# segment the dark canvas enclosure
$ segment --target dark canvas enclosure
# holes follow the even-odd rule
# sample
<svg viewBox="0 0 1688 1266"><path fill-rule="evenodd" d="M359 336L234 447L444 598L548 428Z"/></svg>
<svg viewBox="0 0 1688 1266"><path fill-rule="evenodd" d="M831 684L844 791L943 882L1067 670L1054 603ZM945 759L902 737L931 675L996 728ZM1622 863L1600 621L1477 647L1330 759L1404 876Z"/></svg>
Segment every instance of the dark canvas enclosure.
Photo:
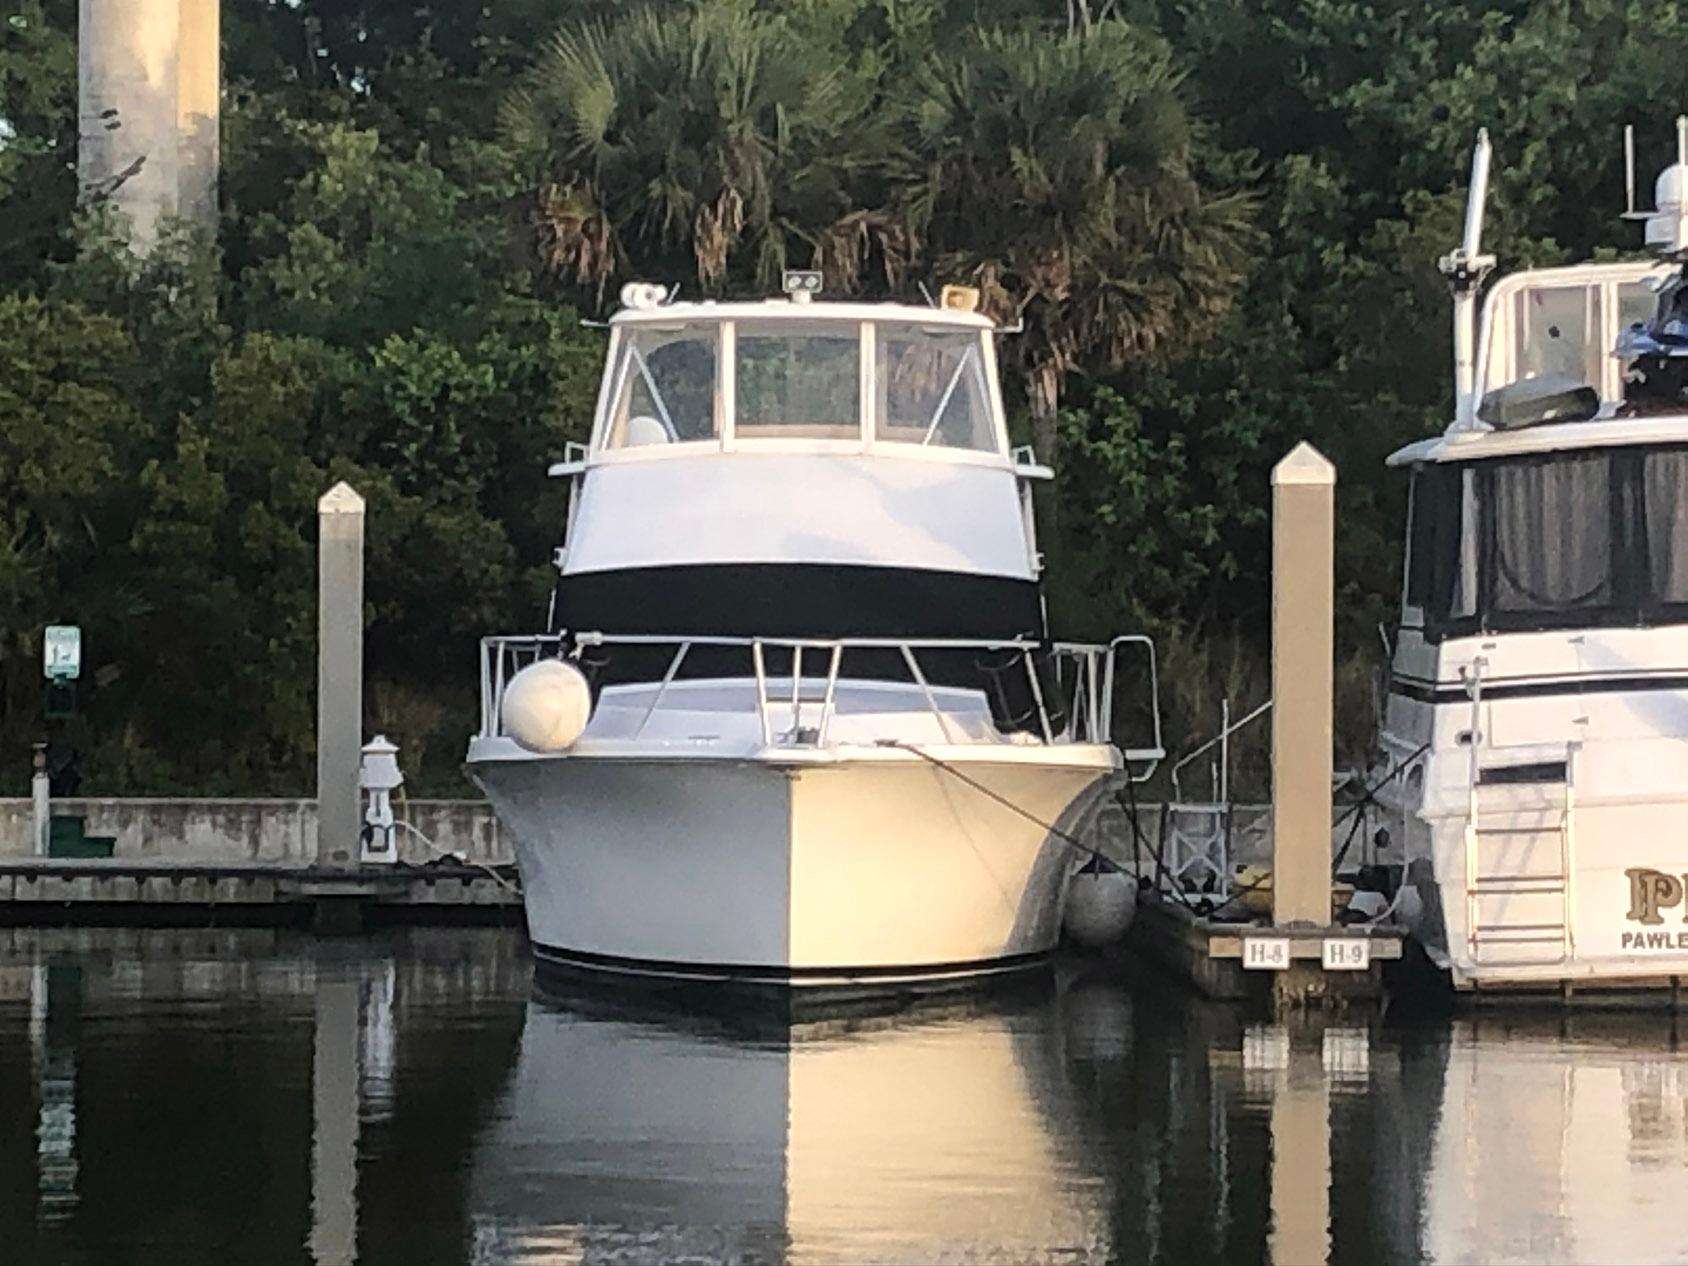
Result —
<svg viewBox="0 0 1688 1266"><path fill-rule="evenodd" d="M1644 624L1688 620L1688 449L1621 447L1423 466L1414 475L1406 598L1408 606L1423 613L1427 633L1434 638L1464 632Z"/></svg>

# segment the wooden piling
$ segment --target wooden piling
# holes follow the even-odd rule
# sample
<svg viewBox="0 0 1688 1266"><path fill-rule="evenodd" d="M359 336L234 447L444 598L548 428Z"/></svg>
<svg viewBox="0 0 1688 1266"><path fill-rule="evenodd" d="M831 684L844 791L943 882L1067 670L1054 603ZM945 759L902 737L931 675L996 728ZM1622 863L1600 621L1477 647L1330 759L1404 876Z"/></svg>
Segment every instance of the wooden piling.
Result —
<svg viewBox="0 0 1688 1266"><path fill-rule="evenodd" d="M1331 921L1331 835L1333 719L1334 500L1336 477L1335 466L1305 441L1279 462L1272 472L1273 543L1272 612L1272 743L1273 921L1280 926L1328 926Z"/></svg>

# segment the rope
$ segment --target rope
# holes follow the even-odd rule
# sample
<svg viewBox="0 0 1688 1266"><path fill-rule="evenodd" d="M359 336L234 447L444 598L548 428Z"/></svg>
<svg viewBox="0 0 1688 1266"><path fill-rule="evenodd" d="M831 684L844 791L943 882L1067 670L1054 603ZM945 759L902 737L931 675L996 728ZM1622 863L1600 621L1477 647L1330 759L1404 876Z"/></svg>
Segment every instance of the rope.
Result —
<svg viewBox="0 0 1688 1266"><path fill-rule="evenodd" d="M881 739L876 745L907 751L914 754L1008 809L1045 830L1051 835L1083 853L1090 858L1100 861L1115 869L1119 869L1112 860L1063 829L1042 819L951 765L916 746L899 740Z"/></svg>
<svg viewBox="0 0 1688 1266"><path fill-rule="evenodd" d="M438 858L450 858L480 871L486 871L486 876L503 889L520 898L523 891L483 861L476 861L450 849L444 849L400 817L392 820L395 827L402 827L422 842L422 846Z"/></svg>
<svg viewBox="0 0 1688 1266"><path fill-rule="evenodd" d="M1383 778L1374 785L1364 788L1361 797L1338 819L1333 828L1339 828L1349 815L1356 815L1369 804L1374 803L1376 793L1384 788L1430 747L1427 740L1411 753L1398 761ZM1355 824L1350 828L1349 835L1333 861L1332 872L1334 876L1343 861L1363 819L1356 816Z"/></svg>

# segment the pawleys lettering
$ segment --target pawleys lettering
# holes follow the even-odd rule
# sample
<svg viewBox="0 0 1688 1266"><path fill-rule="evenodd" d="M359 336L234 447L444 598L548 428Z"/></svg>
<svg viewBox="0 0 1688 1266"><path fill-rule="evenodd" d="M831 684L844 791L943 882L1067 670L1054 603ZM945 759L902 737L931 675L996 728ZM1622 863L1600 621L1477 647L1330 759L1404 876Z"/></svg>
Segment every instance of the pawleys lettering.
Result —
<svg viewBox="0 0 1688 1266"><path fill-rule="evenodd" d="M1683 877L1647 868L1635 868L1624 871L1630 882L1630 907L1626 918L1645 925L1659 925L1664 922L1663 911L1682 906L1685 888Z"/></svg>
<svg viewBox="0 0 1688 1266"><path fill-rule="evenodd" d="M1643 932L1627 931L1621 934L1621 948L1628 950L1665 950L1688 951L1688 931L1680 932L1661 931Z"/></svg>
<svg viewBox="0 0 1688 1266"><path fill-rule="evenodd" d="M1630 884L1630 907L1626 915L1630 921L1657 927L1665 922L1664 911L1683 908L1687 876L1680 876L1648 868L1633 868L1625 871ZM1621 936L1621 947L1626 950L1665 950L1688 951L1688 931L1624 931Z"/></svg>

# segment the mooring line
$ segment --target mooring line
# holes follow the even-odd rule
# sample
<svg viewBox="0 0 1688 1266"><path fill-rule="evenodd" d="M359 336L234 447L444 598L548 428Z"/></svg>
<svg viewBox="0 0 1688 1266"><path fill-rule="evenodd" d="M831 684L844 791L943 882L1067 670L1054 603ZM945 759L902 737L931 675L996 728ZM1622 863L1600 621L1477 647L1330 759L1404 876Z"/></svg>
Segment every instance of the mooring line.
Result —
<svg viewBox="0 0 1688 1266"><path fill-rule="evenodd" d="M970 777L954 766L912 744L899 740L879 739L877 745L911 752L1055 836L1093 859L1102 861L1116 870L1121 868L1114 861L1061 828L1040 818L987 786Z"/></svg>
<svg viewBox="0 0 1688 1266"><path fill-rule="evenodd" d="M451 852L440 847L416 827L404 819L395 819L394 825L403 827L410 832L437 856L460 861L468 866L482 870L497 884L513 894L519 899L523 899L523 893L520 888L510 883L491 866L462 854Z"/></svg>

